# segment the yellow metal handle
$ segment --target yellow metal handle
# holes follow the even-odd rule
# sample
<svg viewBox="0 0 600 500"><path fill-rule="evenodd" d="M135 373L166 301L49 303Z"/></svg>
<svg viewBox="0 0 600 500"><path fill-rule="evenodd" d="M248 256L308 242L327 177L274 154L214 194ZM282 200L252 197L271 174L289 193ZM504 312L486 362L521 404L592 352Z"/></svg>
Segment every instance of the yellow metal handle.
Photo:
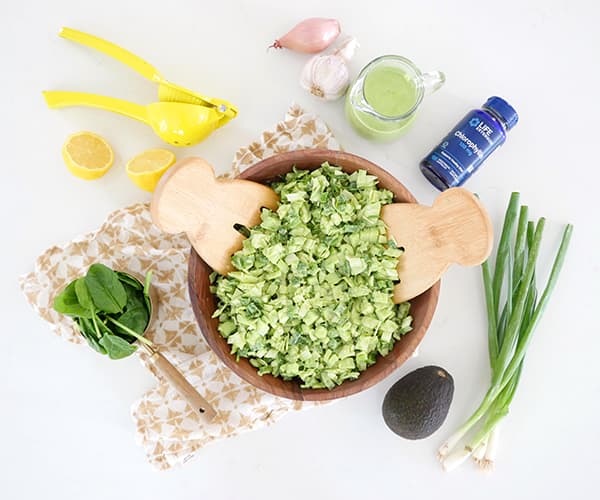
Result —
<svg viewBox="0 0 600 500"><path fill-rule="evenodd" d="M59 33L61 37L81 44L99 51L125 64L146 78L159 84L159 100L170 102L182 102L214 108L223 115L219 122L219 127L236 117L238 112L237 108L230 103L220 99L205 96L165 80L156 68L138 56L113 43L90 34L63 26Z"/></svg>
<svg viewBox="0 0 600 500"><path fill-rule="evenodd" d="M146 107L138 104L115 98L88 93L63 91L44 91L43 94L49 108L59 108L71 106L85 106L94 107L121 114L148 124L148 120Z"/></svg>
<svg viewBox="0 0 600 500"><path fill-rule="evenodd" d="M100 38L71 28L63 27L59 33L61 37L84 45L99 51L119 61L128 66L146 78L153 81L158 82L162 82L162 77L156 68L141 58L121 47L113 43Z"/></svg>

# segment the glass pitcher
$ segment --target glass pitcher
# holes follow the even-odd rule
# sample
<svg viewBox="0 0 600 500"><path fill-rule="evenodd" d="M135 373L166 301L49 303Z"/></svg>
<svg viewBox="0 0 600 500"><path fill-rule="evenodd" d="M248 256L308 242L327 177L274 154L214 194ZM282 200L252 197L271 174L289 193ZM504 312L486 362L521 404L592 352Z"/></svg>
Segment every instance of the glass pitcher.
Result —
<svg viewBox="0 0 600 500"><path fill-rule="evenodd" d="M349 120L357 131L366 138L377 140L393 140L400 136L411 124L425 95L433 92L440 88L445 81L445 75L439 71L423 73L409 60L403 57L394 55L384 55L373 60L363 68L348 92L346 98L346 113Z"/></svg>

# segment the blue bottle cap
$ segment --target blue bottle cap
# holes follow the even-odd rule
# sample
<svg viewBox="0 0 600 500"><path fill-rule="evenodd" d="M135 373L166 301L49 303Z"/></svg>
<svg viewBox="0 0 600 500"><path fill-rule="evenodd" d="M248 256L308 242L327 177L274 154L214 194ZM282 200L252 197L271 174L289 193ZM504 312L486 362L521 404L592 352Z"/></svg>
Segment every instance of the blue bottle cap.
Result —
<svg viewBox="0 0 600 500"><path fill-rule="evenodd" d="M494 96L489 98L486 102L483 107L489 109L499 116L504 122L507 129L508 130L512 129L518 121L518 115L516 111L508 102L498 96Z"/></svg>

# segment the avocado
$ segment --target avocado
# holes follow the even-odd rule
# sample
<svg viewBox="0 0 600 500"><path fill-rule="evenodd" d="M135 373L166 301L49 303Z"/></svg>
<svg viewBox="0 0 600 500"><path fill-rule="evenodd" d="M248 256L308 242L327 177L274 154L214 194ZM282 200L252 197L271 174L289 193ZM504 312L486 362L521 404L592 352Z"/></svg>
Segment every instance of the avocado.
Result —
<svg viewBox="0 0 600 500"><path fill-rule="evenodd" d="M406 375L395 383L387 392L383 401L382 412L385 423L393 432L405 438L414 440L426 438L440 428L446 418L452 401L454 390L454 384L452 376L443 368L436 366L425 366Z"/></svg>

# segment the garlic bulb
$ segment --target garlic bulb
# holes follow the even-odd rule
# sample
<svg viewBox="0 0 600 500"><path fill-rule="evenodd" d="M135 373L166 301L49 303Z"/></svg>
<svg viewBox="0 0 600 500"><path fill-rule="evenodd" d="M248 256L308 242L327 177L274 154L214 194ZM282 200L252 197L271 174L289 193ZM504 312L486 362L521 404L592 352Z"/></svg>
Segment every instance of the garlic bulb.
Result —
<svg viewBox="0 0 600 500"><path fill-rule="evenodd" d="M312 94L326 100L335 100L343 96L349 84L349 73L347 63L353 56L358 44L356 38L349 38L332 54L315 56L309 60L302 71L301 80L301 85Z"/></svg>

